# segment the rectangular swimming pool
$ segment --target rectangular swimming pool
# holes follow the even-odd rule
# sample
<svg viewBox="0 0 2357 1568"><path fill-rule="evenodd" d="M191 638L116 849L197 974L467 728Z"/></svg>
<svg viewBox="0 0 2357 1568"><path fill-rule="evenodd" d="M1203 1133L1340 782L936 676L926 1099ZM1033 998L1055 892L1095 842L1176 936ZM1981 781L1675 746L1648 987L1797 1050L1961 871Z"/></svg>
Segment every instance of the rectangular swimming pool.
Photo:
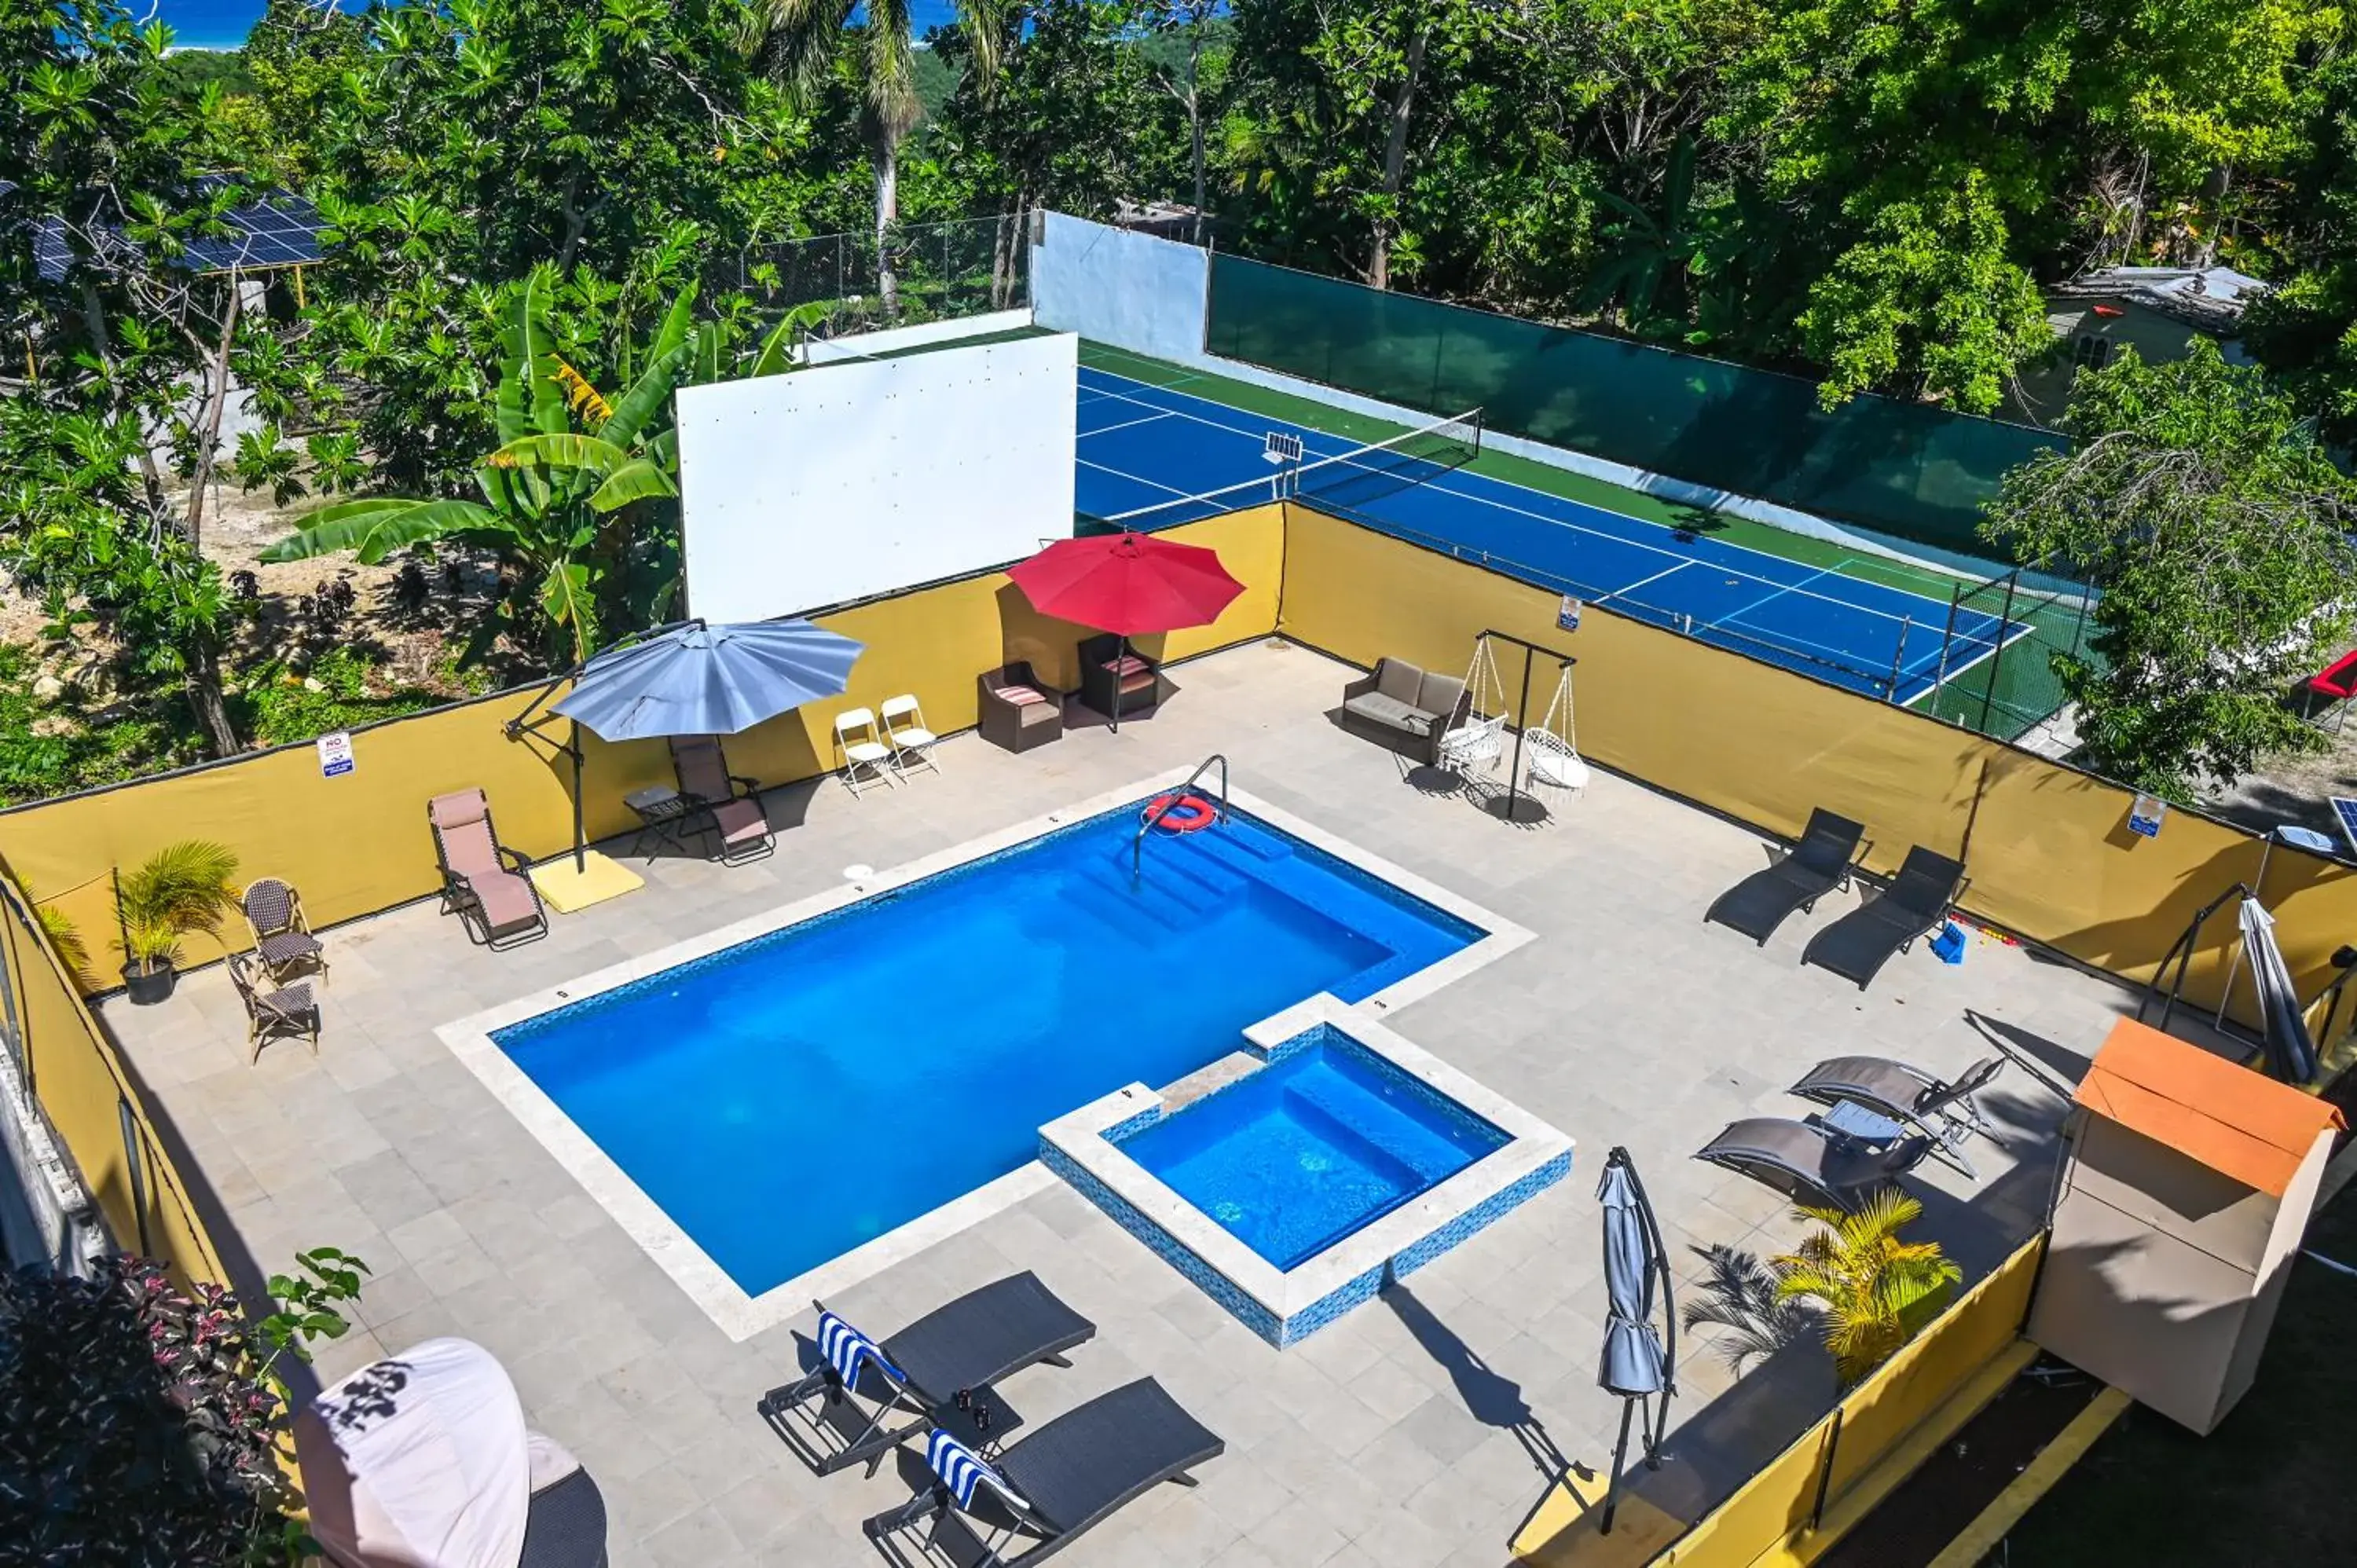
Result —
<svg viewBox="0 0 2357 1568"><path fill-rule="evenodd" d="M1241 811L1222 825L1186 834L1154 833L1134 883L1130 858L1140 803L1135 801L931 876L491 1032L493 1045L742 1290L757 1296L1028 1164L1041 1125L1125 1084L1168 1084L1239 1048L1244 1027L1322 991L1356 1003L1483 939L1483 930Z"/></svg>
<svg viewBox="0 0 2357 1568"><path fill-rule="evenodd" d="M1400 1069L1345 1043L1320 1041L1114 1142L1133 1160L1277 1269L1290 1269L1432 1188L1508 1142L1506 1133L1470 1112L1421 1090Z"/></svg>

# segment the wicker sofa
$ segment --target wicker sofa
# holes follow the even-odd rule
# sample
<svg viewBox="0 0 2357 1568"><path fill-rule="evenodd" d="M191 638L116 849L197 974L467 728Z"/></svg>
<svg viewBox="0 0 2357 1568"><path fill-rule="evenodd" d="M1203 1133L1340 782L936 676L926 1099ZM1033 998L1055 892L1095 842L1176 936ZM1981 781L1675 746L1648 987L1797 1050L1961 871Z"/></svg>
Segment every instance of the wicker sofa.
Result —
<svg viewBox="0 0 2357 1568"><path fill-rule="evenodd" d="M1345 684L1341 712L1344 726L1382 742L1395 751L1428 765L1438 765L1442 737L1464 723L1470 710L1470 697L1461 678L1427 671L1398 659L1383 658L1368 675Z"/></svg>

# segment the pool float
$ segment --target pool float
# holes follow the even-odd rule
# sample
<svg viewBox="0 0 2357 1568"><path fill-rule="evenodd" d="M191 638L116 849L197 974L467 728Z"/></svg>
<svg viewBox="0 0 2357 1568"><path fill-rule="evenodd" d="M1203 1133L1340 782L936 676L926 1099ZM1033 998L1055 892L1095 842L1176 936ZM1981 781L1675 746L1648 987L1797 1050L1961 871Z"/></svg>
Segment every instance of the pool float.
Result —
<svg viewBox="0 0 2357 1568"><path fill-rule="evenodd" d="M1177 833L1191 832L1210 825L1218 819L1218 811L1210 801L1191 794L1166 794L1156 798L1145 808L1145 819L1168 831Z"/></svg>

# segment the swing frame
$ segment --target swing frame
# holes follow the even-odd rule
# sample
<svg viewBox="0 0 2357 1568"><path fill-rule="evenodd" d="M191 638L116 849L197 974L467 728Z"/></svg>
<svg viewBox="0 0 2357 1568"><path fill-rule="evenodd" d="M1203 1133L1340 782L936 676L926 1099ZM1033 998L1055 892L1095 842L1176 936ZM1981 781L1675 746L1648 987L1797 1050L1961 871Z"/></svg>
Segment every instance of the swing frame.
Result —
<svg viewBox="0 0 2357 1568"><path fill-rule="evenodd" d="M1488 641L1494 638L1517 646L1525 651L1520 697L1513 712L1526 718L1533 674L1536 658L1543 655L1557 660L1563 684L1567 685L1569 671L1577 663L1576 657L1492 627L1479 633L1473 663L1477 669L1486 659L1494 673L1494 659L1489 653ZM1515 727L1515 743L1502 809L1492 811L1508 822L1517 821L1523 793L1521 783L1527 723ZM1532 794L1532 802L1544 811L1544 803Z"/></svg>

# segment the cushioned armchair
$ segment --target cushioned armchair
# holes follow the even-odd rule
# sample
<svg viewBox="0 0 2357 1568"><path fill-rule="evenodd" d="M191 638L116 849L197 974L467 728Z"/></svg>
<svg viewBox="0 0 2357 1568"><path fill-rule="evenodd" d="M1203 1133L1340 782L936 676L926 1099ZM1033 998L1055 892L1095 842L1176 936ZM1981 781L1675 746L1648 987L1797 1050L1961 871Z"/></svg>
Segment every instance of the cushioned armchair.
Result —
<svg viewBox="0 0 2357 1568"><path fill-rule="evenodd" d="M1441 740L1448 733L1464 724L1470 712L1470 696L1460 678L1425 671L1402 660L1384 657L1368 675L1345 684L1342 709L1345 725L1430 766L1439 765Z"/></svg>
<svg viewBox="0 0 2357 1568"><path fill-rule="evenodd" d="M1081 679L1080 698L1086 706L1113 719L1142 712L1157 705L1160 695L1159 664L1126 646L1124 639L1111 633L1082 640L1078 649Z"/></svg>
<svg viewBox="0 0 2357 1568"><path fill-rule="evenodd" d="M1061 738L1064 727L1061 695L1039 682L1028 661L1016 660L978 676L978 727L985 739L1012 752L1021 752Z"/></svg>

